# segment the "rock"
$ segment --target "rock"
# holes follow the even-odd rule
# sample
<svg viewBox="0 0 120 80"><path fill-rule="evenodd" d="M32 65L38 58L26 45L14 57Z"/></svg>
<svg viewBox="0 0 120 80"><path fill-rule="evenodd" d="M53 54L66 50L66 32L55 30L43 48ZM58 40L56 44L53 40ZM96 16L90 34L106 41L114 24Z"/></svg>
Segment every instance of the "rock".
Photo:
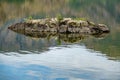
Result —
<svg viewBox="0 0 120 80"><path fill-rule="evenodd" d="M61 25L59 28L59 32L62 33L64 33L68 31L68 26L66 25Z"/></svg>
<svg viewBox="0 0 120 80"><path fill-rule="evenodd" d="M57 23L53 21L50 21L49 24L50 29L51 28L55 28L57 25Z"/></svg>
<svg viewBox="0 0 120 80"><path fill-rule="evenodd" d="M104 24L98 24L99 29L104 32L109 32L109 28Z"/></svg>
<svg viewBox="0 0 120 80"><path fill-rule="evenodd" d="M89 25L87 21L81 21L80 19L79 23L80 21L80 26L83 27L88 27Z"/></svg>
<svg viewBox="0 0 120 80"><path fill-rule="evenodd" d="M67 22L67 26L72 27L70 28L74 27L77 27L79 25L77 24L78 22L74 20L71 20Z"/></svg>
<svg viewBox="0 0 120 80"><path fill-rule="evenodd" d="M89 21L87 21L87 22L89 26L93 26L93 27L97 25L93 22Z"/></svg>
<svg viewBox="0 0 120 80"><path fill-rule="evenodd" d="M40 19L28 20L25 22L15 23L17 24L12 25L9 27L8 28L14 31L18 31L29 32L50 32L65 33L77 33L81 34L79 33L90 34L96 34L109 32L109 30L107 26L103 24L96 24L92 22L88 21L80 20L75 20L71 18L64 18L61 20L60 21L56 18L46 18L44 19Z"/></svg>
<svg viewBox="0 0 120 80"><path fill-rule="evenodd" d="M62 25L67 25L68 21L71 21L73 19L69 18L64 18L64 19L60 21L59 26Z"/></svg>

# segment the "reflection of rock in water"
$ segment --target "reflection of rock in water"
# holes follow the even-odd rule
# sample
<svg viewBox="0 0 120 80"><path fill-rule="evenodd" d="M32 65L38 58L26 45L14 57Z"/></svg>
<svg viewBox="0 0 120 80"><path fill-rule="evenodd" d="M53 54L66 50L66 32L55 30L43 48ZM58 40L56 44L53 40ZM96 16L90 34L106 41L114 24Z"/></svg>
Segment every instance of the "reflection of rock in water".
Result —
<svg viewBox="0 0 120 80"><path fill-rule="evenodd" d="M81 34L76 34L75 33L71 34L61 34L59 35L61 40L65 42L67 42L72 43L77 42L84 39L85 38L89 36Z"/></svg>
<svg viewBox="0 0 120 80"><path fill-rule="evenodd" d="M103 34L92 35L96 38L101 39L108 35L108 33L101 33Z"/></svg>
<svg viewBox="0 0 120 80"><path fill-rule="evenodd" d="M27 32L20 30L22 31L18 30L20 31L14 31L16 32L24 35L32 38L40 38L38 39L44 38L48 39L55 38L59 41L65 41L63 42L73 43L78 42L82 40L90 37L91 36L86 34L72 33L68 33L70 34L64 33L50 32ZM106 36L106 34L99 34L97 35L92 35L97 38L102 38Z"/></svg>

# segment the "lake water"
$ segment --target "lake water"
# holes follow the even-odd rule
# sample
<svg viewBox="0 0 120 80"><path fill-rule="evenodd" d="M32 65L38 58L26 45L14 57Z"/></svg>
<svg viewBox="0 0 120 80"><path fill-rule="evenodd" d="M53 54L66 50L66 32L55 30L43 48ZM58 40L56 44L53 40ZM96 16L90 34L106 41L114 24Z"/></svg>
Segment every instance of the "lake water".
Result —
<svg viewBox="0 0 120 80"><path fill-rule="evenodd" d="M120 0L0 0L0 80L120 80ZM9 26L15 23L23 21L26 18L32 17L36 19L39 18L51 17L55 17L59 14L61 14L65 17L74 17L72 18L79 17L86 18L91 21L98 23L103 23L107 25L110 29L110 33L97 36L81 35L76 34L64 35L57 35L49 37L41 37L39 38L27 36L22 34L16 33L10 30L8 30L8 26Z"/></svg>

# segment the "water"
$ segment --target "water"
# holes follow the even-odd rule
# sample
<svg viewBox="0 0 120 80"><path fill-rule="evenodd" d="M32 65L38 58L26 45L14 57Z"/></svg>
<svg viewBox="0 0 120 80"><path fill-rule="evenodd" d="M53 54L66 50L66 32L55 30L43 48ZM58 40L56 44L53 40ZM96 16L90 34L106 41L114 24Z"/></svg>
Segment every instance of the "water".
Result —
<svg viewBox="0 0 120 80"><path fill-rule="evenodd" d="M120 80L120 24L120 1L118 0L89 0L91 1L85 0L48 0L12 0L0 0L0 80ZM49 16L50 17L54 17L59 14L61 14L65 17L81 17L86 18L97 23L102 23L107 24L111 31L109 34L99 35L101 36L77 35L73 34L69 35L60 35L60 37L56 35L49 37L41 37L39 38L27 36L23 34L19 34L14 32L7 29L9 25L13 24L17 22L23 21L24 18L32 17L35 18L44 18Z"/></svg>

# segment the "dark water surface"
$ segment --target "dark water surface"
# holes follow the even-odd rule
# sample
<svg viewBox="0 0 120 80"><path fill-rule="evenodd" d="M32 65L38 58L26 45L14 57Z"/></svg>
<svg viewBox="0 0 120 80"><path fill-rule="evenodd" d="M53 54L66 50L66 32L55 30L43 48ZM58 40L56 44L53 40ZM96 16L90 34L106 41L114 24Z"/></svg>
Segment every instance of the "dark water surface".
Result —
<svg viewBox="0 0 120 80"><path fill-rule="evenodd" d="M120 0L0 0L0 80L120 80ZM93 21L97 23L102 23L107 24L111 31L109 34L105 34L97 36L81 35L76 34L62 35L54 35L47 37L45 37L49 34L44 34L43 37L38 38L29 36L24 36L26 35L16 33L7 29L9 25L14 24L14 23L23 21L24 19L29 17L38 18L53 17L57 17L55 16L59 14L61 14L65 17L79 17L86 18L91 21Z"/></svg>

